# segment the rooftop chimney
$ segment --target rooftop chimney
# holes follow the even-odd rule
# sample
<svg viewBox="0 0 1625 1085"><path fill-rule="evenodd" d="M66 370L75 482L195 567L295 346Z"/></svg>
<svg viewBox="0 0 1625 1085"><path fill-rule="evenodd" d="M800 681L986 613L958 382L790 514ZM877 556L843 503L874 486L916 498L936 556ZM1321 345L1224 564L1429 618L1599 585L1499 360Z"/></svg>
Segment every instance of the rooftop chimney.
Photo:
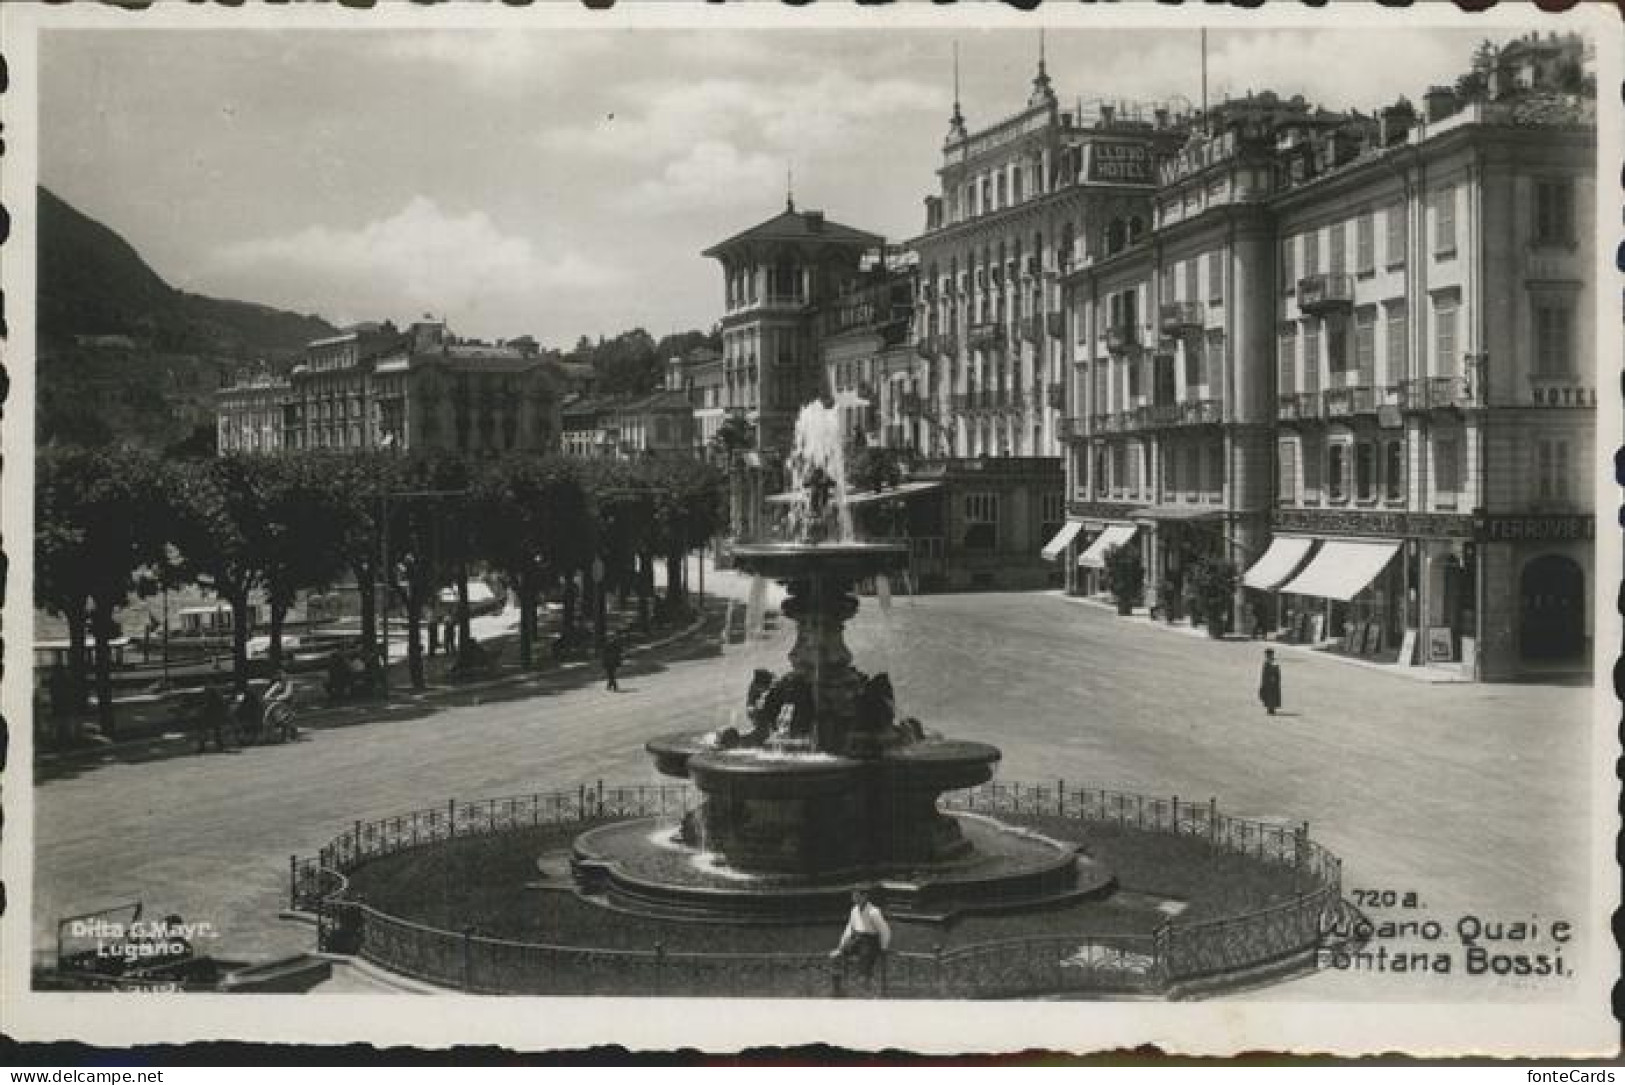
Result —
<svg viewBox="0 0 1625 1085"><path fill-rule="evenodd" d="M1438 121L1456 112L1458 107L1457 99L1453 88L1446 86L1434 86L1429 88L1424 97L1426 116L1430 123Z"/></svg>
<svg viewBox="0 0 1625 1085"><path fill-rule="evenodd" d="M822 211L807 211L803 213L804 220L809 231L813 233L822 233L824 229L825 219Z"/></svg>

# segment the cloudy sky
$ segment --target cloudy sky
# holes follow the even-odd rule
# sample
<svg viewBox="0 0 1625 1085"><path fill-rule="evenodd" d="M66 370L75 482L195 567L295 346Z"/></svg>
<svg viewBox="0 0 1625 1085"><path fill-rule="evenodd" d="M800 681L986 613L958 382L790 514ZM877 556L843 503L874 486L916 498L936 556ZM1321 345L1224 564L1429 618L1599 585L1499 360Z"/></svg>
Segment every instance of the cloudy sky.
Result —
<svg viewBox="0 0 1625 1085"><path fill-rule="evenodd" d="M1021 108L1036 65L1036 29L830 31L802 29L690 33L654 29L528 31L225 30L51 31L40 42L41 184L119 232L174 286L321 314L336 322L443 314L459 334L496 338L532 333L549 345L641 325L656 333L711 325L720 311L720 273L699 251L782 210L790 167L798 205L897 240L919 232L951 106L953 43L960 47L963 106L973 130ZM1333 106L1370 108L1459 74L1477 41L1509 32L1407 30L1363 32L1216 30L1209 35L1209 89L1213 98L1268 87ZM1049 30L1049 67L1062 100L1200 100L1198 32Z"/></svg>

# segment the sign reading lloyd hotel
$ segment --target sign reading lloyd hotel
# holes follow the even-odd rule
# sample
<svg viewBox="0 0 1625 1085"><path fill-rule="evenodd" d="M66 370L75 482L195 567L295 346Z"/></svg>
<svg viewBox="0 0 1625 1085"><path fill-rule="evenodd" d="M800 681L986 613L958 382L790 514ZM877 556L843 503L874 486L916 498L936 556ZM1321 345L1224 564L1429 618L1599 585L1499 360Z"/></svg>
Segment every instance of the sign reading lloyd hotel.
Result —
<svg viewBox="0 0 1625 1085"><path fill-rule="evenodd" d="M1095 141L1088 144L1087 181L1116 184L1151 184L1153 180L1152 160L1149 145L1139 142L1115 142Z"/></svg>

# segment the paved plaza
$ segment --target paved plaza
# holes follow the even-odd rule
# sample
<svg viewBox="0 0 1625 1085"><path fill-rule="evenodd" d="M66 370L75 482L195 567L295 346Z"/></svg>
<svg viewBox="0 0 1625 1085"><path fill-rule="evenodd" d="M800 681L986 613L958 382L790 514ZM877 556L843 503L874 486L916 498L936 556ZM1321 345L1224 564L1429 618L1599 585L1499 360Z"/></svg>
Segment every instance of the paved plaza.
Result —
<svg viewBox="0 0 1625 1085"><path fill-rule="evenodd" d="M1591 803L1575 782L1588 778L1590 688L1556 686L1433 685L1291 653L1283 659L1286 712L1270 718L1255 700L1260 645L1177 635L1053 593L949 595L895 599L886 613L870 598L848 632L858 667L893 675L901 711L950 736L991 742L1003 750L1000 779L1100 786L1200 801L1213 797L1231 814L1310 822L1313 835L1345 859L1345 888L1415 890L1431 916L1580 918ZM350 822L463 799L551 790L588 782L659 784L642 744L658 734L719 726L740 708L752 667L782 669L787 629L762 644L718 649L715 636L633 656L618 695L582 679L553 681L533 695L476 694L434 711L405 707L363 722L314 729L295 744L136 761L115 755L54 767L34 792L37 872L33 910L37 950L50 949L55 917L138 897L153 915L174 912L216 924L218 957L247 960L313 948L311 928L275 918L285 903L288 856L312 854ZM1253 995L1271 998L1381 997L1397 1001L1496 996L1493 986L1464 978L1328 972ZM711 574L712 591L741 591L737 578ZM1539 984L1514 996L1538 997Z"/></svg>

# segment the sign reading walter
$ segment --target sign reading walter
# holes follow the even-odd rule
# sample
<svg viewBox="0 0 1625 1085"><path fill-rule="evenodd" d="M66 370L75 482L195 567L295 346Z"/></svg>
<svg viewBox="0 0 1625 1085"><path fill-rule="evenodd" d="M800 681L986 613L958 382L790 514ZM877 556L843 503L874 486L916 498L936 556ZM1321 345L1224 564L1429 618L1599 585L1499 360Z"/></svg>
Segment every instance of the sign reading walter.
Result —
<svg viewBox="0 0 1625 1085"><path fill-rule="evenodd" d="M1094 182L1125 184L1149 184L1153 182L1152 163L1149 148L1146 144L1137 142L1094 142L1089 145L1088 152L1087 181Z"/></svg>

